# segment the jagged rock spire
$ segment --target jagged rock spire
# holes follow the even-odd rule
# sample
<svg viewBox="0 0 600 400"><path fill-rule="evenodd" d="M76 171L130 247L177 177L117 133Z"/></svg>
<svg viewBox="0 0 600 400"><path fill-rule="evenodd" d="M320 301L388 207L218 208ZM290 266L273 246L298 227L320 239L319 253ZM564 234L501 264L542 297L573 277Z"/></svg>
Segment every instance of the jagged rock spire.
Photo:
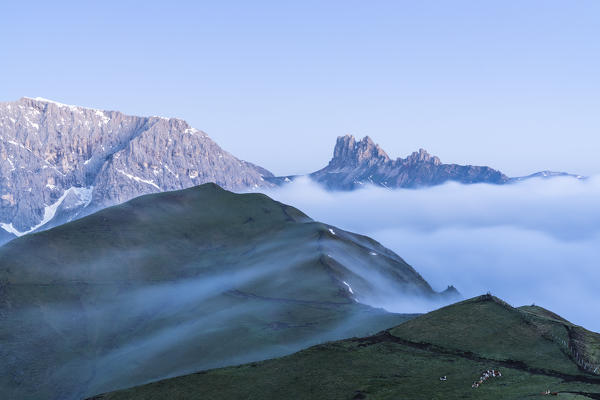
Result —
<svg viewBox="0 0 600 400"><path fill-rule="evenodd" d="M386 162L391 160L386 153L368 136L357 142L353 135L346 135L337 138L333 157L330 163L330 166L354 166L366 163L379 162Z"/></svg>
<svg viewBox="0 0 600 400"><path fill-rule="evenodd" d="M421 148L416 152L414 152L404 160L409 164L424 163L432 163L435 165L441 165L442 163L440 159L436 156L431 155L425 150Z"/></svg>

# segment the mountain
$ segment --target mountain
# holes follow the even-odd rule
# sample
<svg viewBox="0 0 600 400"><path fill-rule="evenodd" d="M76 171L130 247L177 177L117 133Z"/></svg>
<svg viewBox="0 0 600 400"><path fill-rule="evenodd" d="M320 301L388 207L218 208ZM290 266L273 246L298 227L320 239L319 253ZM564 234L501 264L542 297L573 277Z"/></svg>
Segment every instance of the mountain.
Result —
<svg viewBox="0 0 600 400"><path fill-rule="evenodd" d="M0 240L22 235L40 228L54 226L105 207L126 201L139 195L185 188L208 182L214 182L228 189L247 189L273 186L262 178L273 175L264 169L236 158L222 149L203 132L191 127L184 121L172 118L130 116L114 111L106 111L66 105L38 98L23 98L15 102L0 103L0 227L5 231Z"/></svg>
<svg viewBox="0 0 600 400"><path fill-rule="evenodd" d="M510 182L520 182L526 180L535 178L548 179L560 177L565 177L572 178L580 180L584 180L588 178L581 175L572 174L564 172L559 172L553 171L546 170L538 172L526 176L510 178Z"/></svg>
<svg viewBox="0 0 600 400"><path fill-rule="evenodd" d="M516 183L534 178L544 178L569 177L577 179L586 179L586 177L564 172L542 171L524 177L508 177L501 172L486 166L478 166L451 164L443 164L438 157L431 155L422 148L405 158L391 159L380 146L374 143L368 135L358 142L352 135L338 137L334 150L333 158L326 167L307 175L313 180L321 184L329 190L353 190L368 184L390 188L415 188L431 186L453 181L465 184L480 183L499 184ZM299 176L287 176L275 177L271 176L264 179L274 184L282 185L295 179Z"/></svg>
<svg viewBox="0 0 600 400"><path fill-rule="evenodd" d="M352 190L368 184L392 188L413 188L441 184L448 181L454 181L462 183L489 183L500 184L508 182L509 178L501 172L485 166L466 166L454 164L443 164L438 157L433 156L422 149L413 153L406 158L398 158L394 161L368 136L358 141L351 135L338 137L335 147L333 157L326 167L309 175L310 178L331 190ZM280 184L291 180L296 177L276 177L267 179L274 183Z"/></svg>
<svg viewBox="0 0 600 400"><path fill-rule="evenodd" d="M226 399L409 399L413 400L450 399L510 399L543 398L545 392L569 399L600 399L600 335L574 325L547 310L535 306L514 308L489 294L434 311L368 337L347 339L315 346L286 357L216 370L205 371L98 396L94 400L131 400L219 398Z"/></svg>
<svg viewBox="0 0 600 400"><path fill-rule="evenodd" d="M415 316L394 314L373 307L385 301L430 301L437 304L447 302L458 293L452 288L441 294L435 293L426 281L396 254L371 239L312 220L302 212L257 193L233 194L212 183L184 190L147 195L48 230L15 239L0 248L0 386L6 398L33 399L74 399L200 370L281 356L327 340L370 334Z"/></svg>

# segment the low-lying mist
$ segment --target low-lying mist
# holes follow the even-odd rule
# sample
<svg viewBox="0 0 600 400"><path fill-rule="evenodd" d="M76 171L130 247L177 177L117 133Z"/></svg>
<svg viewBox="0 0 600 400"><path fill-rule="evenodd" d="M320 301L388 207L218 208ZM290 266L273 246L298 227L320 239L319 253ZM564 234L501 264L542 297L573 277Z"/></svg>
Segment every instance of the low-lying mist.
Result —
<svg viewBox="0 0 600 400"><path fill-rule="evenodd" d="M372 309L351 300L358 298L368 303L375 286L378 293L398 292L398 286L381 284L381 278L372 273L374 265L364 259L377 258L383 272L389 261L380 245L364 250L362 239L340 231L328 238L318 239L323 225L299 223L239 240L240 229L219 239L220 229L215 229L217 240L209 246L177 237L158 244L154 235L146 237L143 245L116 247L97 236L97 246L81 252L66 251L58 239L52 244L64 250L60 257L37 257L32 261L17 260L18 269L4 268L11 283L0 288L0 335L3 339L0 349L0 385L6 398L78 399L105 392L205 369L238 364L286 355L318 343L355 336L365 336L398 324L409 318ZM337 268L337 286L320 260L325 251L333 261L342 262L352 255L352 268ZM357 292L351 299L346 284L353 285ZM87 244L86 233L77 232L77 238ZM375 258L367 250L377 250L380 254ZM184 252L189 257L176 257Z"/></svg>
<svg viewBox="0 0 600 400"><path fill-rule="evenodd" d="M485 184L463 185L452 183L429 188L391 190L371 186L354 192L329 192L305 178L266 193L281 202L295 206L315 219L372 237L396 252L417 270L437 290L442 290L449 284L454 284L464 297L475 296L489 291L516 306L532 304L543 306L588 329L600 332L600 176L581 181L570 178L536 179L509 185L491 185ZM408 312L405 304L396 304L392 300L383 306L391 311Z"/></svg>

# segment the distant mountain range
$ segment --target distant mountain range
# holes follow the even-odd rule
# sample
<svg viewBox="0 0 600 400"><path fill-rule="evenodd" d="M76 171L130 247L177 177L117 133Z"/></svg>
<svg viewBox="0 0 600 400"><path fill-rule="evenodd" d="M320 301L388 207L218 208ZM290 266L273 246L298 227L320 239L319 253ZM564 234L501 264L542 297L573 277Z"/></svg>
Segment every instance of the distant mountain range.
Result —
<svg viewBox="0 0 600 400"><path fill-rule="evenodd" d="M334 150L332 159L326 167L307 176L330 190L352 190L369 185L379 186L389 188L415 188L432 186L451 181L467 184L479 183L500 184L512 183L540 177L547 178L566 176L584 179L584 177L561 172L542 171L528 176L511 178L499 171L486 166L480 166L449 164L442 163L438 157L431 155L422 148L405 158L391 159L381 147L373 142L371 138L367 136L358 142L352 135L338 137ZM283 177L269 177L265 179L278 185L282 185L297 178L299 176L285 176Z"/></svg>
<svg viewBox="0 0 600 400"><path fill-rule="evenodd" d="M600 335L574 325L548 310L535 306L513 307L490 295L484 295L434 311L368 337L347 339L318 345L286 357L178 377L94 397L93 400L136 400L176 398L182 400L197 399L200 392L204 398L243 399L403 399L420 400L443 399L496 399L513 400L545 397L549 395L575 399L600 399Z"/></svg>
<svg viewBox="0 0 600 400"><path fill-rule="evenodd" d="M0 386L4 399L74 399L204 369L236 364L284 355L324 341L371 334L415 316L388 313L374 306L391 301L446 303L460 296L453 287L439 294L403 259L374 240L311 219L297 209L275 201L262 194L233 194L211 183L185 190L147 195L45 231L15 239L0 248Z"/></svg>
<svg viewBox="0 0 600 400"><path fill-rule="evenodd" d="M144 194L182 189L213 181L224 188L240 191L257 191L291 182L296 176L276 177L264 168L238 159L222 149L203 132L189 126L185 121L173 118L129 116L116 111L106 111L62 104L43 99L26 97L14 102L0 103L0 245L18 236L59 225ZM448 182L505 184L535 177L571 176L582 179L575 175L545 171L525 177L511 178L489 167L451 164L445 164L422 149L405 158L392 159L368 137L358 141L350 134L337 139L332 159L326 167L307 176L331 190L352 190L369 184L390 188L419 188Z"/></svg>
<svg viewBox="0 0 600 400"><path fill-rule="evenodd" d="M186 188L208 182L214 182L226 188L236 190L258 189L273 186L262 178L273 176L268 170L238 159L222 149L203 132L193 128L184 121L172 118L129 116L116 111L106 111L66 105L39 98L23 98L15 102L0 103L0 229L0 242L39 229L57 225L105 207L124 202L139 195Z"/></svg>

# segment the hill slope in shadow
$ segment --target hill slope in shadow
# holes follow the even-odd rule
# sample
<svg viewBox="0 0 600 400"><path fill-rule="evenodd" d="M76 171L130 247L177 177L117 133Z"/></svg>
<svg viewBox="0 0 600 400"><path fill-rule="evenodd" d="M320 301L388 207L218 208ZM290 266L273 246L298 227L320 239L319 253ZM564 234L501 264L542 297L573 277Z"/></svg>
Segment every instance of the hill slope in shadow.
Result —
<svg viewBox="0 0 600 400"><path fill-rule="evenodd" d="M281 356L324 341L373 333L404 321L413 315L392 314L362 303L377 305L378 299L401 295L411 299L443 300L416 271L395 254L373 240L314 221L300 211L259 194L233 194L211 183L190 189L144 196L47 231L21 237L0 248L0 336L2 340L0 386L9 398L73 399L201 370Z"/></svg>

